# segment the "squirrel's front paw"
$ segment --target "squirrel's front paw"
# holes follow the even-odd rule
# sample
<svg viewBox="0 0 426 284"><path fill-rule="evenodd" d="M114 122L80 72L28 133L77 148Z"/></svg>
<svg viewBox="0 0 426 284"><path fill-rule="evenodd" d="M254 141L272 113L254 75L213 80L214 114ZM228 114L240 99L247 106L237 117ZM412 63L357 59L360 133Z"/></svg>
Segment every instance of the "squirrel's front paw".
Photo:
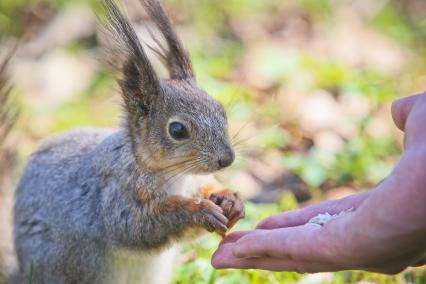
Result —
<svg viewBox="0 0 426 284"><path fill-rule="evenodd" d="M227 226L228 229L232 228L238 220L244 218L245 214L245 210L243 201L240 198L237 193L226 190L221 191L212 193L209 197L209 200L221 207L224 213L223 214L229 219Z"/></svg>
<svg viewBox="0 0 426 284"><path fill-rule="evenodd" d="M222 208L215 204L211 201L206 199L200 199L200 208L194 215L195 220L197 224L205 229L210 232L216 232L223 236L229 228L227 226L228 222L228 218L224 216Z"/></svg>

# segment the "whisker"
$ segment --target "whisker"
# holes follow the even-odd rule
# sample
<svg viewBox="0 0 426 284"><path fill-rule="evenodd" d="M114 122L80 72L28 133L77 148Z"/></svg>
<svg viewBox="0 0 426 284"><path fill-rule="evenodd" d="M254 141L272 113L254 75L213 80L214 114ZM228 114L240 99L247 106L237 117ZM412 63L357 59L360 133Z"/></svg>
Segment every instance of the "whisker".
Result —
<svg viewBox="0 0 426 284"><path fill-rule="evenodd" d="M233 148L234 147L238 147L237 146L242 144L245 143L251 139L256 138L254 137L258 136L258 134L256 135L254 135L250 137L240 139L236 141L231 144Z"/></svg>
<svg viewBox="0 0 426 284"><path fill-rule="evenodd" d="M170 169L167 171L161 173L160 177L166 177L166 178L170 175L172 175L179 171L183 168L189 165L195 164L197 162L192 161L188 161L188 162L177 165L171 169Z"/></svg>
<svg viewBox="0 0 426 284"><path fill-rule="evenodd" d="M196 163L194 164L188 165L184 167L178 172L171 176L166 178L163 183L161 183L160 187L162 187L166 185L171 184L177 180L179 178L190 171L197 168L198 166L198 164Z"/></svg>
<svg viewBox="0 0 426 284"><path fill-rule="evenodd" d="M161 170L162 171L172 168L179 165L193 160L193 158L196 158L194 157L189 157L188 159L184 160L177 161L176 163L173 163L169 165L162 167Z"/></svg>
<svg viewBox="0 0 426 284"><path fill-rule="evenodd" d="M228 102L225 107L227 111L227 113L232 113L234 109L237 104L238 100L237 100L239 96L243 93L243 85L239 83L236 87L235 89L236 89L234 93L235 94L232 98L231 101Z"/></svg>
<svg viewBox="0 0 426 284"><path fill-rule="evenodd" d="M196 156L189 156L189 157L186 155L180 155L182 156L173 157L174 159L187 158L186 160L182 161L178 161L175 163L173 163L162 168L159 170L165 170L176 165L178 165L181 163L192 160L194 158L196 158ZM147 157L146 158L138 157L138 159L143 163L148 163L148 161L150 161L153 156L153 153L152 153Z"/></svg>
<svg viewBox="0 0 426 284"><path fill-rule="evenodd" d="M242 130L248 126L250 124L251 120L250 119L246 121L237 131L231 138L231 141L234 141L238 136L239 135L241 134Z"/></svg>
<svg viewBox="0 0 426 284"><path fill-rule="evenodd" d="M170 174L172 174L189 165L191 165L196 164L200 162L199 158L198 158L194 160L193 159L182 162L174 165L174 167L168 170L161 173L161 177L164 177Z"/></svg>
<svg viewBox="0 0 426 284"><path fill-rule="evenodd" d="M193 170L197 168L198 165L196 164L188 167L187 167L179 173L174 176L168 180L166 184L170 184L174 182L180 178L181 177Z"/></svg>

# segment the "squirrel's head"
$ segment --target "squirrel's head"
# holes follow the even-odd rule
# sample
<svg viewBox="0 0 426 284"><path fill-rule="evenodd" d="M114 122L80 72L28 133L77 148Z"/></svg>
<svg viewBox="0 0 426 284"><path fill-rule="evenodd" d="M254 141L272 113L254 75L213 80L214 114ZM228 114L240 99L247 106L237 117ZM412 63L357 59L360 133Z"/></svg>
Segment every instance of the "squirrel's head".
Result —
<svg viewBox="0 0 426 284"><path fill-rule="evenodd" d="M167 46L162 46L159 40L154 38L160 48L155 51L169 71L170 78L164 81L158 77L146 55L144 49L131 25L112 0L104 0L104 5L106 9L109 22L107 44L111 64L120 74L118 80L121 88L124 101L126 117L126 126L129 130L133 143L134 152L138 162L154 171L163 171L171 173L206 173L218 170L230 165L234 160L234 153L229 140L227 120L223 106L211 97L197 85L191 61L173 29L167 15L157 0L140 0L163 36Z"/></svg>

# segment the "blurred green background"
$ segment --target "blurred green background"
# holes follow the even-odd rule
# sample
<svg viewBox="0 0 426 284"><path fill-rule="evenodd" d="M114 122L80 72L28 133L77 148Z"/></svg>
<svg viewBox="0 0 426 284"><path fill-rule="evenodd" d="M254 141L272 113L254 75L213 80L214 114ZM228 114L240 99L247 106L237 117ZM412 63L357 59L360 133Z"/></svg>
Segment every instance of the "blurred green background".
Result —
<svg viewBox="0 0 426 284"><path fill-rule="evenodd" d="M426 2L422 0L360 0L356 1L336 0L230 0L226 1L204 0L163 0L193 59L199 83L226 106L231 126L231 133L239 138L238 158L233 167L219 174L223 183L239 192L248 201L247 218L238 225L238 229L253 227L259 219L274 213L308 205L318 201L340 198L356 192L371 189L390 172L402 151L401 134L392 124L389 110L391 101L400 96L412 94L426 89ZM19 143L19 154L21 169L40 139L52 133L82 126L115 127L120 120L120 98L113 78L99 59L101 53L96 34L96 18L93 11L99 8L96 0L60 0L56 1L0 0L0 52L8 49L21 37L22 43L12 67L17 101L23 111L14 137ZM410 269L396 276L385 276L371 273L353 272L327 273L308 275L254 271L214 271L210 264L210 257L219 240L213 236L207 236L185 247L174 278L176 283L426 283L426 268ZM137 0L127 0L124 5L142 39L149 43L149 35L144 27L150 24ZM164 75L164 69L153 59L160 73Z"/></svg>

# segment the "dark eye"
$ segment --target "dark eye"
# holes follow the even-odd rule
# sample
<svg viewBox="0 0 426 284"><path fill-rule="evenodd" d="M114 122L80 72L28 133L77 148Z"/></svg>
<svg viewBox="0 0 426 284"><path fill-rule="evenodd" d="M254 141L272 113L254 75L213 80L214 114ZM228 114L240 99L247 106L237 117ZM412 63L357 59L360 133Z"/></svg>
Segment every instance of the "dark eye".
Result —
<svg viewBox="0 0 426 284"><path fill-rule="evenodd" d="M181 140L189 138L189 134L187 129L182 123L178 122L173 122L169 124L169 133L171 136L172 137L177 140Z"/></svg>

